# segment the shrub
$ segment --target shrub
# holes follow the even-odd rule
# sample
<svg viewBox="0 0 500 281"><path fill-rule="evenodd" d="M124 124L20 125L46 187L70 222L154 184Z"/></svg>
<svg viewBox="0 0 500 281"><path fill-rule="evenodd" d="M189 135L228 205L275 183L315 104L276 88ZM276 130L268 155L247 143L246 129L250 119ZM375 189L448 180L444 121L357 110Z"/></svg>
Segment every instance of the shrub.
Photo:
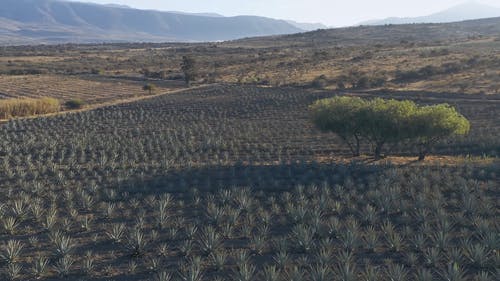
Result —
<svg viewBox="0 0 500 281"><path fill-rule="evenodd" d="M73 99L65 102L65 104L64 104L67 109L81 109L84 105L85 104L83 100L79 99Z"/></svg>
<svg viewBox="0 0 500 281"><path fill-rule="evenodd" d="M327 79L325 75L321 75L317 77L311 82L311 86L314 88L318 89L322 89L326 87L328 83Z"/></svg>
<svg viewBox="0 0 500 281"><path fill-rule="evenodd" d="M90 72L90 73L94 75L98 75L102 74L102 70L94 68L92 68Z"/></svg>
<svg viewBox="0 0 500 281"><path fill-rule="evenodd" d="M144 90L142 91L146 91L151 95L155 89L155 86L152 84L145 84L142 89Z"/></svg>
<svg viewBox="0 0 500 281"><path fill-rule="evenodd" d="M33 99L12 99L0 100L0 119L6 119L16 117L32 116L34 115L51 113L59 111L60 107L60 103L57 99L44 97L45 98Z"/></svg>

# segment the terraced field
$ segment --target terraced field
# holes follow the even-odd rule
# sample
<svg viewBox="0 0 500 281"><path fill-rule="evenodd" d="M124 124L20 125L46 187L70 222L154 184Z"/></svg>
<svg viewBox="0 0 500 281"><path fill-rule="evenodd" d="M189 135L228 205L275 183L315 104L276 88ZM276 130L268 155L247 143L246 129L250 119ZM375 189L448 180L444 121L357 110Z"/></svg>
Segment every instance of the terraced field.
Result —
<svg viewBox="0 0 500 281"><path fill-rule="evenodd" d="M499 203L498 156L500 149L500 105L496 96L479 96L410 95L424 103L449 101L471 120L472 132L468 137L441 144L432 154L464 160L445 165L430 162L419 165L382 163L369 164L361 159L349 160L347 150L334 135L318 133L309 122L307 106L317 99L332 96L334 92L296 89L217 85L93 110L37 119L11 120L0 128L0 204L1 278L21 280L295 280L497 280L500 263L498 232ZM404 93L393 94L371 93L363 96L393 96L400 99ZM400 147L400 156L408 156L408 148ZM492 161L478 161L469 159L487 158Z"/></svg>

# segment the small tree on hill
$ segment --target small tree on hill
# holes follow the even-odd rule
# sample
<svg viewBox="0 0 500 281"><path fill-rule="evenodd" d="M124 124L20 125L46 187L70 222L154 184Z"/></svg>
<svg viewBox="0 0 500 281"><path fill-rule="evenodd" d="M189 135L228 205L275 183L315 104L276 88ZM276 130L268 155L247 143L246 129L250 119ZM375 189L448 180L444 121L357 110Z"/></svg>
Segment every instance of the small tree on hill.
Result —
<svg viewBox="0 0 500 281"><path fill-rule="evenodd" d="M197 75L197 69L195 59L189 56L183 56L181 65L181 69L184 75L184 79L188 88L191 84L191 82L195 80Z"/></svg>

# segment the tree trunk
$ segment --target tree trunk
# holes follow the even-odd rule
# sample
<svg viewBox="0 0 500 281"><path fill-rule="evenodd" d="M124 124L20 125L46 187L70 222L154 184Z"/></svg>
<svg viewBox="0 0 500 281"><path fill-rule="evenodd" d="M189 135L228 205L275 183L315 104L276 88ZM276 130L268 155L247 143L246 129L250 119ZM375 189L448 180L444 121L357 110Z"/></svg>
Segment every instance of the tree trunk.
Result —
<svg viewBox="0 0 500 281"><path fill-rule="evenodd" d="M374 159L376 160L380 160L381 159L381 155L382 151L383 143L377 143L375 147L374 155Z"/></svg>
<svg viewBox="0 0 500 281"><path fill-rule="evenodd" d="M419 150L419 154L418 161L422 161L425 160L426 155L428 151L428 149L425 145L421 145Z"/></svg>
<svg viewBox="0 0 500 281"><path fill-rule="evenodd" d="M356 142L355 151L354 153L356 157L359 156L360 156L360 141L358 137L356 136L355 135Z"/></svg>
<svg viewBox="0 0 500 281"><path fill-rule="evenodd" d="M425 160L426 153L424 152L420 152L419 154L418 161L422 161Z"/></svg>

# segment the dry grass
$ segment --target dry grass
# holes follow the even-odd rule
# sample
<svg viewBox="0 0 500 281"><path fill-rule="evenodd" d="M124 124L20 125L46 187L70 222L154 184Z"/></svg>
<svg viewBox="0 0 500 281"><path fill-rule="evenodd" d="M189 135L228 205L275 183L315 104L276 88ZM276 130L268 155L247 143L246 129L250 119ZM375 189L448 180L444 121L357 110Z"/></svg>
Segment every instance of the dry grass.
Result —
<svg viewBox="0 0 500 281"><path fill-rule="evenodd" d="M5 119L13 117L18 117L31 116L40 114L44 114L53 113L59 111L60 107L60 102L56 99L47 97L35 99L34 98L22 99L12 99L0 100L0 119Z"/></svg>

